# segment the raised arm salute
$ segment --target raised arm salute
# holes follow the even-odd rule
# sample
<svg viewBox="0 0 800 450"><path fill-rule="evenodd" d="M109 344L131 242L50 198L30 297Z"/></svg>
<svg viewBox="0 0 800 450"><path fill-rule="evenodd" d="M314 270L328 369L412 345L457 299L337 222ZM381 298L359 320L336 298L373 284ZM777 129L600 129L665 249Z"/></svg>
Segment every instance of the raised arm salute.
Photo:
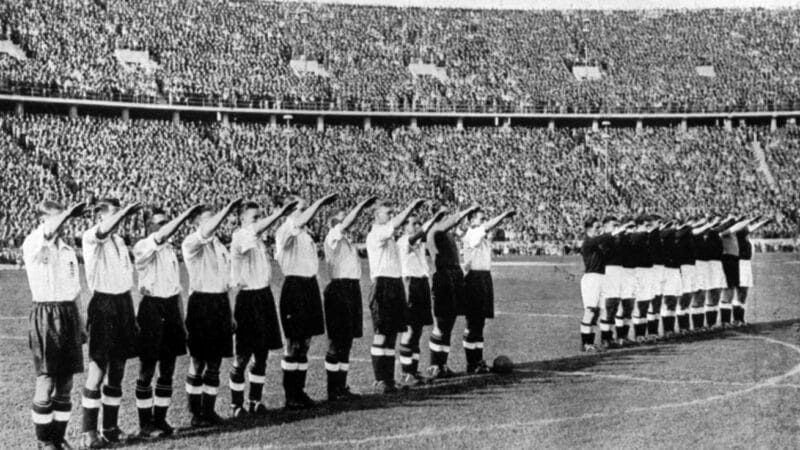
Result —
<svg viewBox="0 0 800 450"><path fill-rule="evenodd" d="M406 330L408 314L399 253L394 237L395 231L423 201L418 199L413 201L403 210L395 216L391 216L392 208L388 203L382 202L375 207L373 224L366 240L372 284L370 291L370 308L372 316L374 334L371 355L375 377L375 383L378 393L389 394L397 391L394 377L395 355L395 347L397 334Z"/></svg>
<svg viewBox="0 0 800 450"><path fill-rule="evenodd" d="M444 218L432 226L428 233L426 244L430 255L434 262L434 271L432 283L432 290L433 310L435 321L434 328L431 335L429 345L431 351L429 373L432 378L447 378L453 376L453 372L447 367L447 360L449 355L451 335L458 309L464 303L464 275L460 265L459 250L450 231L471 213L478 210L478 206L474 206Z"/></svg>
<svg viewBox="0 0 800 450"><path fill-rule="evenodd" d="M176 357L186 353L186 337L180 295L181 290L178 260L169 238L203 205L195 205L170 221L161 208L151 208L147 222L148 235L133 246L134 263L138 276L139 290L143 296L139 306L136 319L140 330L137 349L140 362L139 375L136 384L136 401L140 425L139 435L143 438L152 438L172 435L173 429L166 421L167 410L171 402L173 378ZM159 375L154 392L151 384L157 365L159 370Z"/></svg>
<svg viewBox="0 0 800 450"><path fill-rule="evenodd" d="M82 324L79 305L81 289L78 264L75 252L61 237L63 226L71 218L81 216L86 205L79 202L66 209L54 201L44 201L37 207L42 223L26 237L21 246L33 302L32 311L29 317L29 344L33 357L36 379L31 415L39 448L69 448L64 439L72 405L70 397L74 374L83 372L83 358L81 349L82 333Z"/></svg>
<svg viewBox="0 0 800 450"><path fill-rule="evenodd" d="M361 284L361 264L356 247L350 239L349 230L361 213L375 202L376 197L371 197L362 201L347 213L343 211L337 212L330 220L331 227L324 241L325 258L331 281L324 291L324 302L325 318L328 337L328 349L325 360L329 401L350 400L359 397L347 386L347 377L349 369L349 357L353 339L363 337Z"/></svg>
<svg viewBox="0 0 800 450"><path fill-rule="evenodd" d="M338 196L331 194L317 200L308 208L304 199L294 196L288 197L283 204L297 201L297 207L286 219L276 232L276 259L280 265L285 277L280 296L280 316L286 343L285 355L281 364L283 372L283 383L287 409L299 409L313 407L315 403L305 392L306 375L308 367L308 352L312 337L323 334L325 330L322 305L319 288L316 277L319 263L316 245L306 227L308 223L322 207L334 201Z"/></svg>
<svg viewBox="0 0 800 450"><path fill-rule="evenodd" d="M246 413L262 415L266 413L266 407L261 401L265 379L265 372L269 350L279 350L282 346L282 342L276 307L270 286L271 278L271 265L262 234L280 218L292 212L297 205L298 201L289 201L269 216L262 218L260 204L253 202L246 202L241 206L239 214L241 227L233 233L231 245L231 277L233 284L239 288L235 301L234 318L236 323L235 344L236 354L230 376L231 402L232 417L240 417ZM245 373L252 356L253 364L248 375L250 386L247 406L244 402Z"/></svg>
<svg viewBox="0 0 800 450"><path fill-rule="evenodd" d="M214 412L220 378L219 373L222 358L232 356L233 351L232 334L234 325L227 291L231 287L230 274L230 255L215 234L224 219L241 204L242 199L236 199L214 215L210 206L205 205L193 211L192 218L196 229L183 240L182 251L188 274L190 291L185 320L188 345L191 362L186 382L187 396L193 427L205 427L220 423L222 419Z"/></svg>
<svg viewBox="0 0 800 450"><path fill-rule="evenodd" d="M491 273L491 265L492 253L489 233L504 220L515 215L515 210L507 211L487 221L485 214L480 210L476 210L469 215L470 226L463 238L463 243L465 267L465 291L464 302L458 313L466 316L466 326L463 343L467 365L467 373L489 373L489 368L483 358L484 340L484 328L486 319L494 318L494 294Z"/></svg>
<svg viewBox="0 0 800 450"><path fill-rule="evenodd" d="M429 271L424 240L431 227L445 215L445 211L440 211L422 225L417 215L409 215L404 224L404 234L398 239L397 244L400 257L402 276L406 285L407 301L410 317L407 331L401 335L399 351L399 357L403 374L401 380L404 385L411 386L422 384L428 381L419 373L420 343L423 327L433 324L431 297L429 279Z"/></svg>
<svg viewBox="0 0 800 450"><path fill-rule="evenodd" d="M83 253L88 287L92 292L87 315L89 354L90 363L82 399L83 411L83 446L94 447L127 440L128 436L118 428L118 415L122 394L121 383L124 375L126 360L135 356L137 326L135 320L134 309L130 291L133 287L133 269L128 249L123 239L114 232L123 220L139 210L141 204L133 203L121 209L119 199L106 198L99 201L96 207L99 223L85 232L82 238ZM96 431L100 404L104 410L101 434ZM105 377L107 382L102 387L102 403L100 387Z"/></svg>
<svg viewBox="0 0 800 450"><path fill-rule="evenodd" d="M746 324L745 320L746 302L749 289L753 286L754 282L751 259L752 259L753 247L749 235L768 223L773 219L756 217L749 221L746 226L741 227L735 234L739 249L739 283L736 288L735 297L733 301L732 317L734 326L740 326Z"/></svg>

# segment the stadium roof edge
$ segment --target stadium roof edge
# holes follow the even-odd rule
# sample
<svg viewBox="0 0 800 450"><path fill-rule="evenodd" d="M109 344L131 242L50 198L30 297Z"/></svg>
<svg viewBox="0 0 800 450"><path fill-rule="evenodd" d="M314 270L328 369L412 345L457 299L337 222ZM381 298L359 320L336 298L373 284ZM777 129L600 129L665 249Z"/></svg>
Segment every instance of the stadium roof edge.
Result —
<svg viewBox="0 0 800 450"><path fill-rule="evenodd" d="M714 9L718 8L727 9L762 8L773 9L800 8L800 0L649 0L645 2L638 0L491 0L334 0L298 0L303 3L317 3L342 4L368 6L380 6L434 8L472 9L521 10L673 10ZM299 2L296 0L277 0L281 2Z"/></svg>

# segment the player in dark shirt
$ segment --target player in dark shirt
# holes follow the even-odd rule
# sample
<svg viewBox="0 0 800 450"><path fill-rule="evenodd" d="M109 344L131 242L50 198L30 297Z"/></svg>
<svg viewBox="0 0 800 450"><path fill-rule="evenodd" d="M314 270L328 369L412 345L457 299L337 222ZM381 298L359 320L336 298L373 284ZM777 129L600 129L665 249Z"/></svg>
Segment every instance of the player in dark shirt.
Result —
<svg viewBox="0 0 800 450"><path fill-rule="evenodd" d="M623 220L625 229L619 236L619 248L621 256L622 268L622 276L620 292L621 301L616 316L615 325L617 336L617 343L622 346L631 344L632 342L629 338L629 333L635 301L636 280L635 271L638 257L636 248L634 246L633 238L634 230L631 228L635 226L634 221L629 218Z"/></svg>
<svg viewBox="0 0 800 450"><path fill-rule="evenodd" d="M598 236L599 244L602 253L605 266L605 271L602 290L604 306L600 312L601 345L605 348L613 348L617 346L613 338L614 321L620 301L621 291L623 255L619 245L619 234L625 228L619 227L616 217L606 216L603 220L603 233Z"/></svg>
<svg viewBox="0 0 800 450"><path fill-rule="evenodd" d="M649 341L653 341L657 338L659 331L660 314L663 296L664 275L665 267L665 259L661 235L661 229L662 221L660 216L656 215L652 215L649 217L651 228L649 235L649 247L653 261L652 278L651 277L653 299L650 303L650 308L647 314L647 332Z"/></svg>
<svg viewBox="0 0 800 450"><path fill-rule="evenodd" d="M662 317L663 330L665 339L674 335L676 310L678 299L681 294L681 282L680 265L678 259L678 254L676 232L676 222L672 220L661 226L660 233L662 246L661 248L664 265L664 271L662 287L662 291L664 306Z"/></svg>
<svg viewBox="0 0 800 450"><path fill-rule="evenodd" d="M602 288L605 269L602 246L605 241L599 234L600 222L597 218L591 217L584 222L585 235L581 250L583 260L585 268L585 272L581 280L581 291L584 313L580 328L581 336L581 350L588 352L596 352L600 349L594 344L595 340L594 327L598 320L602 298Z"/></svg>
<svg viewBox="0 0 800 450"><path fill-rule="evenodd" d="M647 216L639 216L636 220L636 229L630 236L631 244L634 250L635 260L635 307L632 320L634 327L634 334L637 344L646 342L647 326L647 316L653 297L653 288L652 284L653 272L653 257L650 245L650 235L652 224Z"/></svg>
<svg viewBox="0 0 800 450"><path fill-rule="evenodd" d="M709 276L708 293L705 306L705 316L707 326L713 328L717 326L717 320L719 308L719 302L722 294L722 290L726 287L726 282L722 265L723 245L720 232L728 228L734 223L735 219L731 217L728 217L710 229L706 235L706 251L709 263Z"/></svg>

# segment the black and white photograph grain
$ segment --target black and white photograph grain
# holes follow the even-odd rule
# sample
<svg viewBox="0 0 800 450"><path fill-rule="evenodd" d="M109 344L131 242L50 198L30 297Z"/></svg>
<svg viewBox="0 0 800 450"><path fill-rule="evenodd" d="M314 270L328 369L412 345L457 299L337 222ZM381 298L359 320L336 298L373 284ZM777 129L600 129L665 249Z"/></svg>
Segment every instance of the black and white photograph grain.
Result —
<svg viewBox="0 0 800 450"><path fill-rule="evenodd" d="M225 449L503 450L800 449L800 30L799 0L0 0L0 449Z"/></svg>

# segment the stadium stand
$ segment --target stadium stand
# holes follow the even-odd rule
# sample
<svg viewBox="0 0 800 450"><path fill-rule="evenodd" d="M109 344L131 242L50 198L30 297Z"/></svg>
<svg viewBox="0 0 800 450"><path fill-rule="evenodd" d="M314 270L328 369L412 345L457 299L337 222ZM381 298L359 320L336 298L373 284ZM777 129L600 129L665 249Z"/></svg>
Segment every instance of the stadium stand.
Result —
<svg viewBox="0 0 800 450"><path fill-rule="evenodd" d="M645 12L623 11L487 11L335 5L312 3L200 0L189 2L170 2L154 0L122 1L7 0L0 5L0 39L9 39L27 53L27 61L0 54L0 90L25 94L117 99L166 103L351 110L380 110L532 112L751 111L799 109L798 86L795 80L800 61L796 50L800 11L748 9ZM117 50L146 51L155 66L148 69L122 64L115 57ZM408 66L420 64L442 68L442 76L414 76ZM600 79L579 81L572 74L573 66L598 69ZM316 61L320 71L294 72L291 61Z"/></svg>
<svg viewBox="0 0 800 450"><path fill-rule="evenodd" d="M767 229L764 236L786 236L793 233L796 218L791 207L799 197L795 177L800 136L795 130L781 130L773 134L762 128L735 128L733 134L719 127L645 128L640 134L629 128L607 128L596 132L583 128L469 127L462 131L449 127L398 128L331 126L321 133L310 127L274 127L255 123L232 123L227 127L217 124L81 117L77 119L52 115L3 115L1 132L5 169L0 220L3 242L16 246L34 223L33 205L48 194L76 201L109 194L163 206L174 213L198 201L220 204L240 194L268 205L290 190L312 198L331 191L341 194L345 206L370 193L399 202L415 196L440 199L449 206L479 203L500 210L515 206L522 212L504 227L505 238L529 246L516 251L535 252L549 245L572 248L587 214L652 212L687 215L736 211L775 215L778 221ZM759 171L749 142L760 133L782 190L774 194ZM70 232L74 236L89 224L76 222ZM131 222L124 234L131 235L139 224Z"/></svg>

